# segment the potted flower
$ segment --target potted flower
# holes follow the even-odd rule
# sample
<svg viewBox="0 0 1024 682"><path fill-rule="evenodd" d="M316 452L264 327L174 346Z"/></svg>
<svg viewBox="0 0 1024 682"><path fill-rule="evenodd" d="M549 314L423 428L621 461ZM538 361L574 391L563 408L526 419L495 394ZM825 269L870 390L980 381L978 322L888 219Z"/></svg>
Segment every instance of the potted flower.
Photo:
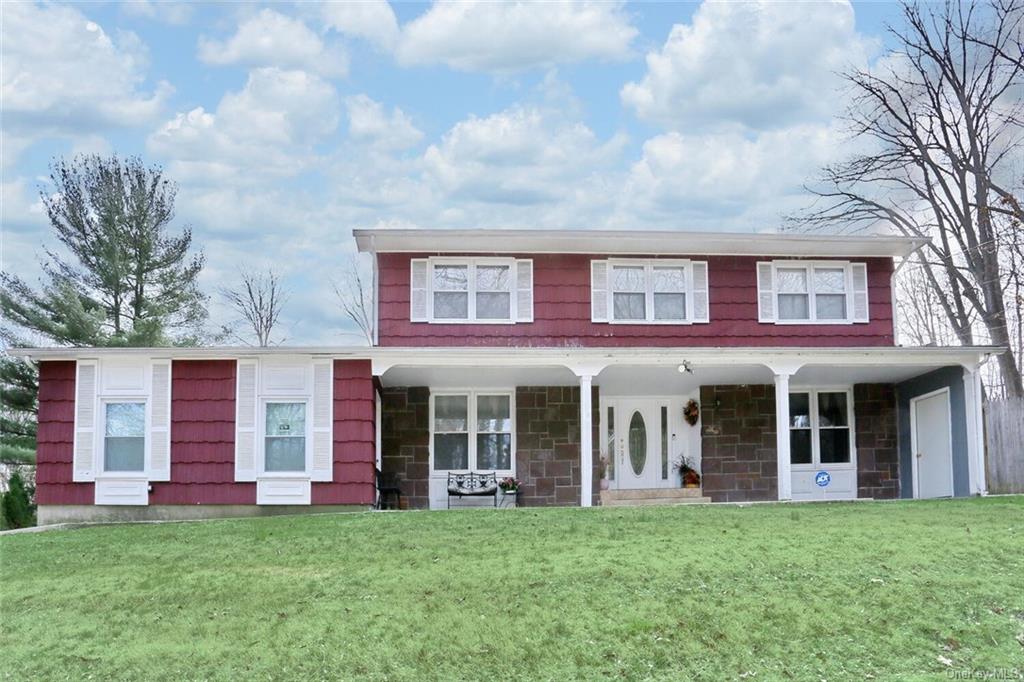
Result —
<svg viewBox="0 0 1024 682"><path fill-rule="evenodd" d="M700 487L701 479L700 473L697 471L691 458L682 455L678 460L675 461L673 466L679 472L683 487L690 488L696 488Z"/></svg>
<svg viewBox="0 0 1024 682"><path fill-rule="evenodd" d="M512 477L507 477L500 480L498 484L500 489L506 494L517 494L522 483L520 480Z"/></svg>
<svg viewBox="0 0 1024 682"><path fill-rule="evenodd" d="M608 467L609 461L606 456L601 456L598 464L599 486L601 490L606 490L610 487L610 482L608 478Z"/></svg>

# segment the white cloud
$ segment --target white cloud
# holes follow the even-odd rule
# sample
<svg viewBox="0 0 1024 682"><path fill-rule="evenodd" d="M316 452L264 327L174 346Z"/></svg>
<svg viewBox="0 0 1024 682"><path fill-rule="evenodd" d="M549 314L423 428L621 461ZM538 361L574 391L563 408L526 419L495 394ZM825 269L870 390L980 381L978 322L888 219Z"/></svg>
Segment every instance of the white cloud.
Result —
<svg viewBox="0 0 1024 682"><path fill-rule="evenodd" d="M833 158L841 138L841 132L833 126L808 124L751 136L730 132L689 135L672 132L653 137L644 143L641 158L633 164L621 193L615 223L638 221L681 228L692 227L732 230L755 229L777 229L782 214L806 203L808 197L801 184Z"/></svg>
<svg viewBox="0 0 1024 682"><path fill-rule="evenodd" d="M691 24L675 24L662 48L646 55L647 71L641 81L628 83L621 90L622 101L643 119L660 123L668 128L683 131L699 126L733 122L754 129L766 129L814 120L826 121L834 114L838 73L852 65L863 66L873 45L856 32L853 9L848 2L812 3L772 2L764 1L753 3L704 2L695 13Z"/></svg>
<svg viewBox="0 0 1024 682"><path fill-rule="evenodd" d="M327 44L301 21L264 8L258 13L243 20L235 34L226 40L220 41L203 36L199 39L198 56L201 61L215 65L271 66L288 69L303 69L326 77L343 76L348 73L348 56L340 45Z"/></svg>
<svg viewBox="0 0 1024 682"><path fill-rule="evenodd" d="M499 3L439 0L425 13L404 26L396 54L400 63L407 65L442 63L456 69L469 71L507 72L589 59L621 59L628 56L631 43L638 33L619 3L566 0L538 5L521 2Z"/></svg>
<svg viewBox="0 0 1024 682"><path fill-rule="evenodd" d="M385 0L367 0L358 2L328 2L321 5L322 19L325 25L344 34L365 39L384 49L392 49L398 39L399 31L397 20L389 3Z"/></svg>
<svg viewBox="0 0 1024 682"><path fill-rule="evenodd" d="M186 2L175 2L168 0L131 0L121 3L120 8L126 15L148 19L172 25L180 26L188 23L192 17L194 6Z"/></svg>
<svg viewBox="0 0 1024 682"><path fill-rule="evenodd" d="M364 94L347 97L346 102L349 118L349 134L354 140L366 142L382 148L402 149L415 145L423 138L423 133L415 127L410 118L399 108L395 107L389 115L381 104Z"/></svg>
<svg viewBox="0 0 1024 682"><path fill-rule="evenodd" d="M152 134L146 142L150 152L172 159L172 171L178 178L190 181L243 182L262 177L295 175L316 161L315 145L336 130L339 118L338 96L332 85L317 76L300 71L286 71L275 68L260 68L252 71L243 90L224 94L215 112L207 112L201 107L177 115Z"/></svg>
<svg viewBox="0 0 1024 682"><path fill-rule="evenodd" d="M484 118L472 117L458 123L444 135L440 143L429 147L424 156L426 173L449 197L490 204L531 205L562 202L580 190L590 176L610 167L620 156L626 139L618 136L603 144L584 123L564 119L556 111L517 106Z"/></svg>
<svg viewBox="0 0 1024 682"><path fill-rule="evenodd" d="M115 39L73 7L27 3L8 3L4 5L2 26L3 64L0 97L3 101L5 138L22 150L42 136L74 138L110 129L144 125L156 120L173 88L165 81L152 88L145 87L145 72L149 64L145 47L134 33L119 31ZM5 151L5 160L9 162L13 156Z"/></svg>

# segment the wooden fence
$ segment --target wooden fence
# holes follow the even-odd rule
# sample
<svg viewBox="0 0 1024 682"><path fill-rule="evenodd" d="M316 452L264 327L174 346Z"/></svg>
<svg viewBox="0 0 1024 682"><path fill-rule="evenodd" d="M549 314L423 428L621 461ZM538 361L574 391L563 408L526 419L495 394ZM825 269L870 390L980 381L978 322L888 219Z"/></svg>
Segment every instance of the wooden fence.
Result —
<svg viewBox="0 0 1024 682"><path fill-rule="evenodd" d="M988 490L991 494L1024 493L1024 399L1008 399L986 403L985 414L987 449Z"/></svg>

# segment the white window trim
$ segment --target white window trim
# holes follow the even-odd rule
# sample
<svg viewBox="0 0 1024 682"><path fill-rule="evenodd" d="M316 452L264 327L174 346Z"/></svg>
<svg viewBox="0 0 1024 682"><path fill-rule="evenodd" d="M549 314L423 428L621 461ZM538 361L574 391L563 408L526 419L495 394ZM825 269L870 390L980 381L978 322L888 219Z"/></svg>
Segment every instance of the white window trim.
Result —
<svg viewBox="0 0 1024 682"><path fill-rule="evenodd" d="M95 436L95 451L98 459L95 469L97 478L109 478L120 479L133 478L148 479L150 475L150 456L151 440L150 436L151 422L151 412L150 399L146 396L135 393L122 395L108 394L98 398L99 411ZM144 408L144 421L145 425L143 433L144 444L143 459L143 469L138 471L111 471L106 469L106 424L107 404L129 403L142 404Z"/></svg>
<svg viewBox="0 0 1024 682"><path fill-rule="evenodd" d="M447 389L430 392L429 401L429 475L433 477L446 477L449 473L486 472L494 472L497 477L515 476L516 460L516 405L514 388L497 388L495 389ZM498 470L473 468L477 461L477 400L478 396L508 396L510 409L511 448L510 469L496 469ZM434 469L435 406L435 397L440 396L467 396L468 457L469 469Z"/></svg>
<svg viewBox="0 0 1024 682"><path fill-rule="evenodd" d="M477 258L433 257L427 259L427 322L433 324L490 324L507 325L517 323L516 315L517 305L517 280L516 259L491 257ZM434 314L434 269L436 265L467 265L467 291L468 297L467 318L436 318ZM498 319L476 319L476 267L489 266L509 266L509 317Z"/></svg>
<svg viewBox="0 0 1024 682"><path fill-rule="evenodd" d="M274 478L291 479L301 478L306 479L312 477L312 440L313 434L311 409L312 401L309 397L301 396L274 395L269 397L260 397L258 418L257 461L257 476L261 479L270 479ZM296 471L267 471L265 464L267 430L266 425L266 408L268 404L292 404L299 403L304 404L305 439L304 458L304 469Z"/></svg>
<svg viewBox="0 0 1024 682"><path fill-rule="evenodd" d="M809 402L812 462L808 464L796 464L791 462L791 470L800 471L809 471L816 470L826 467L832 470L849 469L856 470L857 466L855 410L852 385L841 386L791 387L789 392L791 401L793 394L809 393ZM846 463L820 463L820 427L819 422L818 399L819 393L846 393L847 407L847 415L849 434L850 461ZM790 431L804 429L794 429L791 425L791 418L787 416L787 423L790 423Z"/></svg>
<svg viewBox="0 0 1024 682"><path fill-rule="evenodd" d="M607 324L624 325L694 325L694 296L692 259L654 259L620 258L618 259L607 259L607 305L608 317ZM685 269L686 285L685 297L686 313L686 320L658 320L654 318L654 310L653 271L654 267L680 267ZM617 320L614 316L614 269L616 267L643 267L645 279L645 320Z"/></svg>
<svg viewBox="0 0 1024 682"><path fill-rule="evenodd" d="M799 261L772 261L772 278L775 316L774 325L854 325L853 310L853 299L854 293L852 267L852 261L839 261L821 260L811 261L801 260ZM817 316L813 278L814 268L844 269L844 288L846 317L842 319L828 319L818 320ZM807 277L808 312L810 316L806 319L784 320L780 318L780 296L786 294L779 291L778 269L805 269Z"/></svg>

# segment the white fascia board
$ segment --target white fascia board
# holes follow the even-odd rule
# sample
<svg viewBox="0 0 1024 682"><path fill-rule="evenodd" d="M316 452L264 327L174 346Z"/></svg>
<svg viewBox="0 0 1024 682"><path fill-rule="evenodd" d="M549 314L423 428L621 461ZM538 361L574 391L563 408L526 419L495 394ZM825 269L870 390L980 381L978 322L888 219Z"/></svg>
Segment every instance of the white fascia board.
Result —
<svg viewBox="0 0 1024 682"><path fill-rule="evenodd" d="M928 242L926 238L872 235L868 236L723 232L690 232L678 230L494 230L402 229L378 228L353 230L357 245L361 252L400 253L518 254L575 253L606 255L687 255L691 256L742 255L773 257L905 257Z"/></svg>
<svg viewBox="0 0 1024 682"><path fill-rule="evenodd" d="M239 347L175 348L42 348L8 349L8 354L35 360L70 360L117 356L139 356L175 359L233 359L262 356L304 356L372 360L375 367L414 366L536 366L593 364L598 365L678 365L682 360L695 365L716 366L735 364L770 364L774 362L799 362L805 364L892 364L976 366L990 356L1004 352L1004 348L987 346L965 347L862 347L855 348L765 347L567 348L555 347L393 347L340 346L336 347L285 347L263 348Z"/></svg>

